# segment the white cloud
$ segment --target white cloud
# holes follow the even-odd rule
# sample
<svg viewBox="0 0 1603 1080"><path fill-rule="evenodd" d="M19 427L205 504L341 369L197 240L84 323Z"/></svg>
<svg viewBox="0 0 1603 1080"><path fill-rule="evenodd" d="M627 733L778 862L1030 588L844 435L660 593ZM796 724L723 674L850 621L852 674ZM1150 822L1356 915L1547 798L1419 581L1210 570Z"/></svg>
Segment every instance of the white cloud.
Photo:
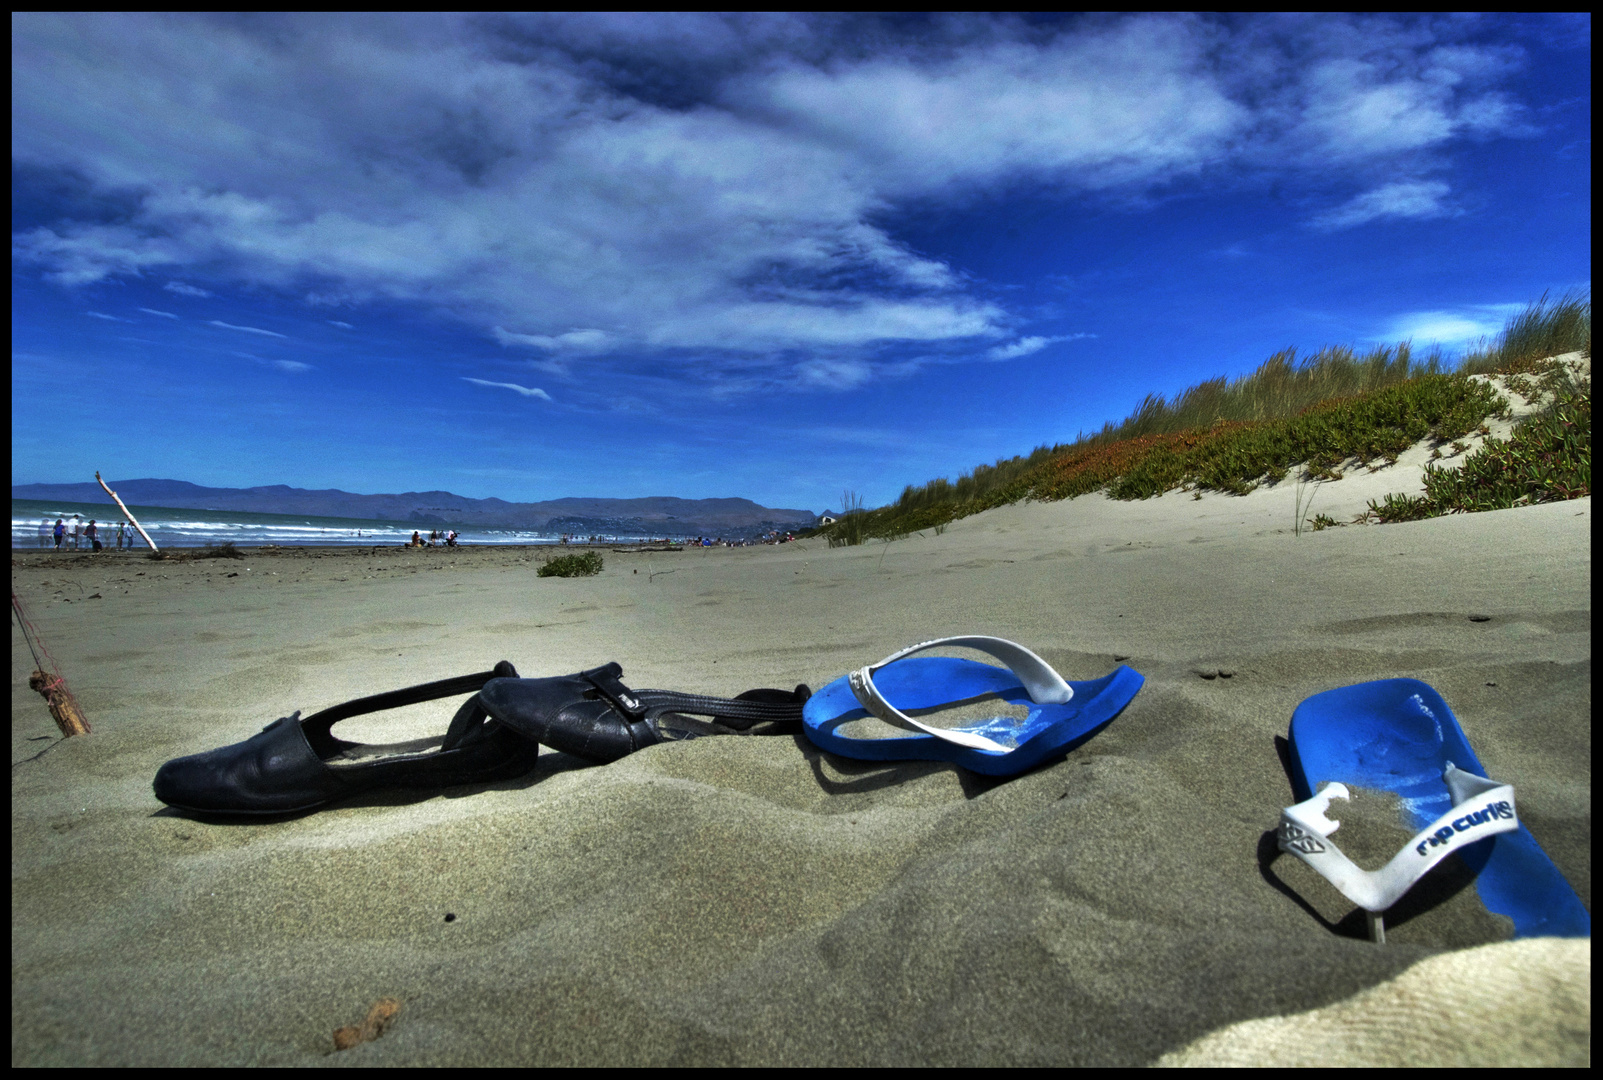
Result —
<svg viewBox="0 0 1603 1080"><path fill-rule="evenodd" d="M700 310L684 316L666 315L652 330L649 340L653 345L689 347L707 345L734 348L776 348L803 342L816 346L848 346L880 341L925 341L998 335L993 322L1003 314L998 306L961 301L949 302L870 300L836 307L779 303L737 303L714 311Z"/></svg>
<svg viewBox="0 0 1603 1080"><path fill-rule="evenodd" d="M993 360L1009 360L1032 354L1053 343L1089 338L1096 335L1084 333L1055 336L1031 336L1022 338L1010 345L993 347L986 352L987 357Z"/></svg>
<svg viewBox="0 0 1603 1080"><path fill-rule="evenodd" d="M1255 28L1229 47L1244 69L1263 77L1260 86L1236 81L1257 102L1258 145L1247 150L1250 157L1264 150L1316 172L1413 163L1417 169L1440 163L1433 153L1456 138L1530 134L1521 107L1491 85L1523 64L1523 52L1515 46L1453 44L1449 39L1464 24L1430 18L1402 19L1386 16L1314 16L1249 24ZM1299 32L1266 48L1262 27L1295 26Z"/></svg>
<svg viewBox="0 0 1603 1080"><path fill-rule="evenodd" d="M523 396L539 398L548 401L552 401L551 396L542 389L524 387L515 383L497 382L468 377L463 377L465 381L482 386L509 389Z"/></svg>
<svg viewBox="0 0 1603 1080"><path fill-rule="evenodd" d="M1344 157L1359 157L1442 142L1453 133L1454 119L1439 105L1446 88L1417 80L1387 81L1374 64L1344 57L1317 66L1311 74L1305 116L1310 132L1318 136L1323 147Z"/></svg>
<svg viewBox="0 0 1603 1080"><path fill-rule="evenodd" d="M816 359L806 361L799 365L797 373L801 384L806 387L830 390L841 390L854 388L868 382L873 374L873 367L865 361L849 360Z"/></svg>
<svg viewBox="0 0 1603 1080"><path fill-rule="evenodd" d="M826 66L794 65L772 76L760 75L741 88L791 120L851 150L855 168L871 170L881 190L907 192L943 191L955 183L981 183L1031 175L1090 189L1162 181L1193 172L1219 158L1252 121L1250 110L1233 100L1205 58L1209 37L1188 20L1136 17L1036 45L1006 40L961 50L949 58L931 61L913 55Z"/></svg>
<svg viewBox="0 0 1603 1080"><path fill-rule="evenodd" d="M1416 182L1389 183L1358 196L1339 207L1315 217L1310 224L1327 232L1347 228L1386 218L1424 219L1455 215L1458 211L1442 202L1451 191L1448 184L1441 182Z"/></svg>
<svg viewBox="0 0 1603 1080"><path fill-rule="evenodd" d="M88 316L107 321L122 322L130 322L131 320L125 319L112 315L95 311L88 311L84 313Z"/></svg>
<svg viewBox="0 0 1603 1080"><path fill-rule="evenodd" d="M182 259L182 249L165 238L138 232L124 226L93 226L63 235L43 226L13 236L13 258L46 266L45 278L60 285L75 286L92 283L114 275L139 275L143 269Z"/></svg>
<svg viewBox="0 0 1603 1080"><path fill-rule="evenodd" d="M271 16L24 13L13 18L13 159L30 167L82 174L101 192L137 193L130 213L30 228L13 235L13 257L67 287L161 271L294 291L324 305L392 301L449 312L505 345L533 348L561 361L672 349L684 364L716 364L723 353L828 359L793 376L845 385L860 368L831 368L840 352L893 344L996 341L1019 317L981 296L951 267L902 243L883 223L913 205L953 205L1014 183L1135 200L1182 180L1256 171L1373 186L1376 174L1428 177L1452 140L1521 132L1520 110L1496 86L1521 59L1516 49L1463 44L1450 21L1349 16L1228 21L1170 14L1111 17L1033 28L1007 17L953 16L891 33L843 16ZM1446 186L1419 179L1376 187L1320 219L1323 228L1448 213ZM163 287L186 297L212 295L175 279Z"/></svg>
<svg viewBox="0 0 1603 1080"><path fill-rule="evenodd" d="M265 366L273 367L279 370L293 374L300 374L314 369L313 365L298 361L290 360L268 360L251 353L230 349L231 355Z"/></svg>
<svg viewBox="0 0 1603 1080"><path fill-rule="evenodd" d="M1410 340L1417 346L1435 344L1456 351L1475 345L1483 339L1491 340L1500 333L1510 317L1525 309L1526 305L1515 303L1475 305L1457 310L1437 310L1406 313L1393 318L1379 340L1389 341Z"/></svg>
<svg viewBox="0 0 1603 1080"><path fill-rule="evenodd" d="M989 349L986 354L991 360L1009 360L1032 354L1045 347L1049 342L1048 337L1038 336L1024 337L1008 346L999 346Z"/></svg>
<svg viewBox="0 0 1603 1080"><path fill-rule="evenodd" d="M280 338L286 338L286 335L261 328L231 324L218 320L210 320L209 325L227 329Z"/></svg>
<svg viewBox="0 0 1603 1080"><path fill-rule="evenodd" d="M141 307L137 310L153 315L170 319L177 319L180 317L173 313L142 307Z"/></svg>
<svg viewBox="0 0 1603 1080"><path fill-rule="evenodd" d="M556 336L513 333L497 326L493 328L493 336L502 345L524 345L556 352L598 352L606 349L611 339L604 331L593 329L574 330Z"/></svg>
<svg viewBox="0 0 1603 1080"><path fill-rule="evenodd" d="M354 328L352 324L346 322L335 320L327 320L329 324L333 325L340 328L349 330Z"/></svg>

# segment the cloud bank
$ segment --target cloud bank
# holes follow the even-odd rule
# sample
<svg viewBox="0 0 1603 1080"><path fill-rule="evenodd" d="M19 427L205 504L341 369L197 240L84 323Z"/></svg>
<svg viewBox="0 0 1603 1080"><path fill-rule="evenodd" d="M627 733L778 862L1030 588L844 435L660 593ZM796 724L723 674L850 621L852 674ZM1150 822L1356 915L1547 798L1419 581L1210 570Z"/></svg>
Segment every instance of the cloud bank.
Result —
<svg viewBox="0 0 1603 1080"><path fill-rule="evenodd" d="M788 356L792 381L842 387L867 379L877 349L895 345L967 347L994 360L1027 355L1051 339L1019 335L1022 319L942 262L908 247L882 223L906 205L959 203L1025 183L1064 196L1139 202L1197 185L1273 175L1308 185L1311 226L1328 231L1456 213L1442 167L1455 140L1522 134L1525 119L1497 85L1521 60L1518 49L1473 43L1473 20L1373 17L1218 19L1164 15L1067 19L1038 25L994 17L944 17L916 27L857 17L23 14L13 17L13 163L27 174L76 178L106 212L31 224L13 234L13 259L68 287L152 272L295 291L326 305L395 300L447 312L510 349L532 350L549 360L659 354L706 365L725 355ZM167 291L202 298L213 291L171 280Z"/></svg>

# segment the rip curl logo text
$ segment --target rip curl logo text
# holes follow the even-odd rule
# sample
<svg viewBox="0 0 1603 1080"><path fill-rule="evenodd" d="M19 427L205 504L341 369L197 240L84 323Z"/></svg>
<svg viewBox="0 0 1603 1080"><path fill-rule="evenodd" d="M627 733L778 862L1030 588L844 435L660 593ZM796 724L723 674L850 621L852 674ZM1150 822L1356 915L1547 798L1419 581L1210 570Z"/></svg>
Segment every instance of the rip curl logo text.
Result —
<svg viewBox="0 0 1603 1080"><path fill-rule="evenodd" d="M1288 822L1282 822L1279 831L1279 838L1282 844L1304 854L1316 854L1321 853L1325 850L1325 846L1311 834Z"/></svg>
<svg viewBox="0 0 1603 1080"><path fill-rule="evenodd" d="M1427 849L1446 843L1457 833L1466 831L1498 819L1512 819L1515 815L1512 807L1508 801L1501 801L1487 805L1482 809L1456 819L1448 826L1444 826L1416 846L1416 853L1422 857L1427 853Z"/></svg>

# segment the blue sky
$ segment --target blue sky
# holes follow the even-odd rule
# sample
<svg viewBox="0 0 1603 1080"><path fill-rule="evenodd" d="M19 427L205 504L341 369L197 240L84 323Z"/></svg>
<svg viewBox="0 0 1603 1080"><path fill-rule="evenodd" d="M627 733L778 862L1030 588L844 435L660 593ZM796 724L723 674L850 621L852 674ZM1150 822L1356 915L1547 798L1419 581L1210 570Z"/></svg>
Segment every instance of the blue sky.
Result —
<svg viewBox="0 0 1603 1080"><path fill-rule="evenodd" d="M833 508L848 487L876 505L917 484L1120 420L1146 395L1251 370L1276 349L1411 339L1456 353L1542 293L1589 287L1590 19L1583 16L1068 17L644 16L258 16L13 14L13 483L165 476L219 487L276 483L372 493L435 489L522 501L571 496L748 497L771 507Z"/></svg>

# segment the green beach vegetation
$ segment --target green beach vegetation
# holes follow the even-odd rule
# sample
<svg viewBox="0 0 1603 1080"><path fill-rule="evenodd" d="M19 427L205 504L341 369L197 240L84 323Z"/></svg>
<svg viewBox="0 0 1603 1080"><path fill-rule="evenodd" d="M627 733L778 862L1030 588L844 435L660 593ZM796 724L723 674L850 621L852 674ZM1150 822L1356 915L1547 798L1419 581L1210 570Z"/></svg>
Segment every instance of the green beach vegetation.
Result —
<svg viewBox="0 0 1603 1080"><path fill-rule="evenodd" d="M603 558L599 552L587 551L549 558L537 571L538 577L568 577L593 576L600 573L603 567Z"/></svg>
<svg viewBox="0 0 1603 1080"><path fill-rule="evenodd" d="M1590 495L1590 378L1577 379L1547 358L1570 352L1590 353L1590 300L1586 294L1569 294L1551 303L1546 296L1509 320L1496 340L1470 352L1449 372L1437 352L1416 359L1409 343L1375 348L1363 356L1346 347L1328 347L1300 361L1291 348L1271 356L1257 370L1232 382L1220 377L1194 385L1171 400L1149 394L1128 418L1066 444L1037 447L1032 453L978 466L953 481L943 478L907 488L891 505L864 511L855 495L840 520L814 531L836 546L900 537L999 506L1026 500L1054 501L1098 491L1119 499L1147 498L1179 488L1246 494L1262 483L1277 483L1298 466L1305 480L1337 480L1345 468L1382 468L1423 438L1462 451L1471 433L1487 434L1486 420L1509 415L1509 401L1480 375L1495 375L1529 402L1542 395L1548 405L1517 427L1509 441L1487 440L1456 470L1429 466L1424 497L1389 496L1360 519L1387 522ZM1321 516L1315 529L1337 523Z"/></svg>
<svg viewBox="0 0 1603 1080"><path fill-rule="evenodd" d="M1381 522L1414 520L1450 513L1504 509L1524 504L1571 499L1590 494L1590 377L1578 379L1557 363L1536 368L1530 376L1516 373L1505 379L1512 391L1525 397L1528 403L1545 400L1546 406L1516 427L1508 440L1489 440L1467 457L1459 469L1446 469L1431 463L1425 468L1423 496L1388 494L1382 502L1371 501L1369 515Z"/></svg>

